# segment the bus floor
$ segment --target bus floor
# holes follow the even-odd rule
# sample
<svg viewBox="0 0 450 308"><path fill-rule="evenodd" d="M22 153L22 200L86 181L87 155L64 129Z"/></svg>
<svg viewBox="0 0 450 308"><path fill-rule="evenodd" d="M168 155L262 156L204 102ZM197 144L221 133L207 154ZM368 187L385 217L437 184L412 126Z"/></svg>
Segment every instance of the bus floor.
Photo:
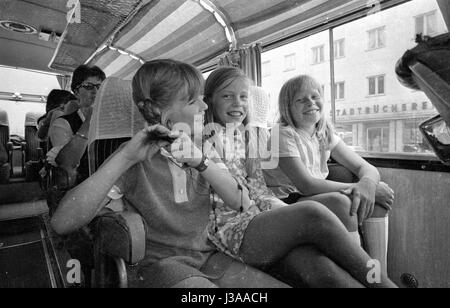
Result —
<svg viewBox="0 0 450 308"><path fill-rule="evenodd" d="M56 255L48 236L48 232L43 219L43 215L10 220L0 221L0 288L56 288L62 286L62 278L58 266Z"/></svg>

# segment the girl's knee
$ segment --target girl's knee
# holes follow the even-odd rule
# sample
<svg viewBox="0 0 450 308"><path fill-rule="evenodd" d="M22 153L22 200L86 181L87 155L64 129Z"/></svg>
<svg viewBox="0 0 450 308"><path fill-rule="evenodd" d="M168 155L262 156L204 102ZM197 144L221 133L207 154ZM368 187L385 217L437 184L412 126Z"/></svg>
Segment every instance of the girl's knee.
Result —
<svg viewBox="0 0 450 308"><path fill-rule="evenodd" d="M327 207L320 203L315 201L304 201L293 205L293 209L294 209L303 217L305 221L307 221L312 225L320 226L321 225L326 225L330 220L334 220L334 215Z"/></svg>
<svg viewBox="0 0 450 308"><path fill-rule="evenodd" d="M327 205L331 211L335 214L350 232L356 231L358 227L358 223L357 216L351 216L351 210L352 202L350 198L340 193L333 193L329 195L329 201Z"/></svg>

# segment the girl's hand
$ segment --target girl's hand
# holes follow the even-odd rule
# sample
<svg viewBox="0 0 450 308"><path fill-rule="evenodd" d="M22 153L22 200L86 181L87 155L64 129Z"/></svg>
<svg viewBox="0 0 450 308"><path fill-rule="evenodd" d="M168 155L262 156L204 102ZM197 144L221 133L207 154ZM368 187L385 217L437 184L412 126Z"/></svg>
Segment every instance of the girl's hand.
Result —
<svg viewBox="0 0 450 308"><path fill-rule="evenodd" d="M161 125L155 125L142 130L133 137L123 149L122 152L126 160L133 164L133 165L142 161L148 158L152 158L161 148L170 145L170 143L166 141L158 140L151 138L151 134L156 132L160 135L170 135L170 130L165 127Z"/></svg>
<svg viewBox="0 0 450 308"><path fill-rule="evenodd" d="M90 122L93 112L93 107L91 106L83 108L81 108L81 110L82 112L85 117L86 121Z"/></svg>
<svg viewBox="0 0 450 308"><path fill-rule="evenodd" d="M341 192L348 196L352 199L352 204L350 216L358 215L358 221L360 225L368 218L372 216L374 210L375 200L375 195L377 187L376 182L366 178L362 178L360 182L354 185L350 188Z"/></svg>
<svg viewBox="0 0 450 308"><path fill-rule="evenodd" d="M172 155L177 162L181 164L185 164L192 168L198 167L202 161L203 155L202 151L196 146L189 136L184 133L178 133L178 138L172 143L170 147L170 151ZM176 133L172 133L171 136L175 136Z"/></svg>
<svg viewBox="0 0 450 308"><path fill-rule="evenodd" d="M395 198L395 194L393 190L389 187L389 185L383 182L380 182L378 186L377 186L375 199L376 203L385 208L386 210L391 211Z"/></svg>

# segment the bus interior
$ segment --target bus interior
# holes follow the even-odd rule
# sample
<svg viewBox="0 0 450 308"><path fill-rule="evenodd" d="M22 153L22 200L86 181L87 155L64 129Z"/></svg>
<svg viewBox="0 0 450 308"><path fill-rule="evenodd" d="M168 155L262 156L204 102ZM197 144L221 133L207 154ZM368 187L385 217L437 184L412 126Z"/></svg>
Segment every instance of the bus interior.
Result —
<svg viewBox="0 0 450 308"><path fill-rule="evenodd" d="M193 64L206 76L218 66L230 65L242 68L269 96L267 125L271 128L278 120L277 98L283 82L299 74L312 75L321 82L330 118L342 139L370 163L378 168L382 180L392 187L396 195L395 204L389 219L388 273L394 282L404 288L450 288L450 102L450 35L450 1L443 0L123 0L0 0L0 150L4 148L4 158L0 154L0 288L52 288L81 287L83 283L70 281L71 259L50 227L46 199L41 180L45 145L37 138L37 119L45 114L46 95L53 89L70 90L71 74L79 64L97 65L110 77L129 82L142 64L153 59L170 58ZM131 283L126 274L128 267L138 262L142 254L142 233L128 224L143 224L139 217L125 214L116 222L114 215L102 217L99 223L110 228L115 222L120 230L115 233L101 232L96 257L110 252L113 257L96 267L93 286L126 287ZM97 148L116 148L117 144L94 143ZM96 161L96 167L106 158L105 154ZM109 247L110 242L121 242L118 247Z"/></svg>

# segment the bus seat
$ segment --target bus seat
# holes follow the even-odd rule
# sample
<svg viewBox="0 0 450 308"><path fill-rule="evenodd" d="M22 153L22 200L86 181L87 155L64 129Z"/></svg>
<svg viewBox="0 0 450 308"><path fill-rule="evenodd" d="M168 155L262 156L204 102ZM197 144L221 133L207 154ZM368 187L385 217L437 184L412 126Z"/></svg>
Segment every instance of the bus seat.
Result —
<svg viewBox="0 0 450 308"><path fill-rule="evenodd" d="M0 110L0 136L1 150L4 151L2 156L6 156L0 162L0 183L8 183L13 171L12 158L13 149L13 145L10 141L9 126L8 115L5 110Z"/></svg>
<svg viewBox="0 0 450 308"><path fill-rule="evenodd" d="M110 211L96 218L95 223L94 257L95 275L95 287L128 287L130 279L128 268L142 260L145 255L145 237L146 233L144 221L140 215L130 210L120 212ZM88 154L90 174L94 173L105 161L112 154L118 149L121 144L129 140L136 132L144 127L144 121L132 100L131 82L112 77L104 81L96 97L89 134Z"/></svg>
<svg viewBox="0 0 450 308"><path fill-rule="evenodd" d="M39 162L42 157L43 153L41 147L40 142L37 135L37 120L43 115L31 112L26 114L25 123L25 142L22 149L22 154L23 162L22 160L23 171L26 177L27 181L33 181L39 179Z"/></svg>

